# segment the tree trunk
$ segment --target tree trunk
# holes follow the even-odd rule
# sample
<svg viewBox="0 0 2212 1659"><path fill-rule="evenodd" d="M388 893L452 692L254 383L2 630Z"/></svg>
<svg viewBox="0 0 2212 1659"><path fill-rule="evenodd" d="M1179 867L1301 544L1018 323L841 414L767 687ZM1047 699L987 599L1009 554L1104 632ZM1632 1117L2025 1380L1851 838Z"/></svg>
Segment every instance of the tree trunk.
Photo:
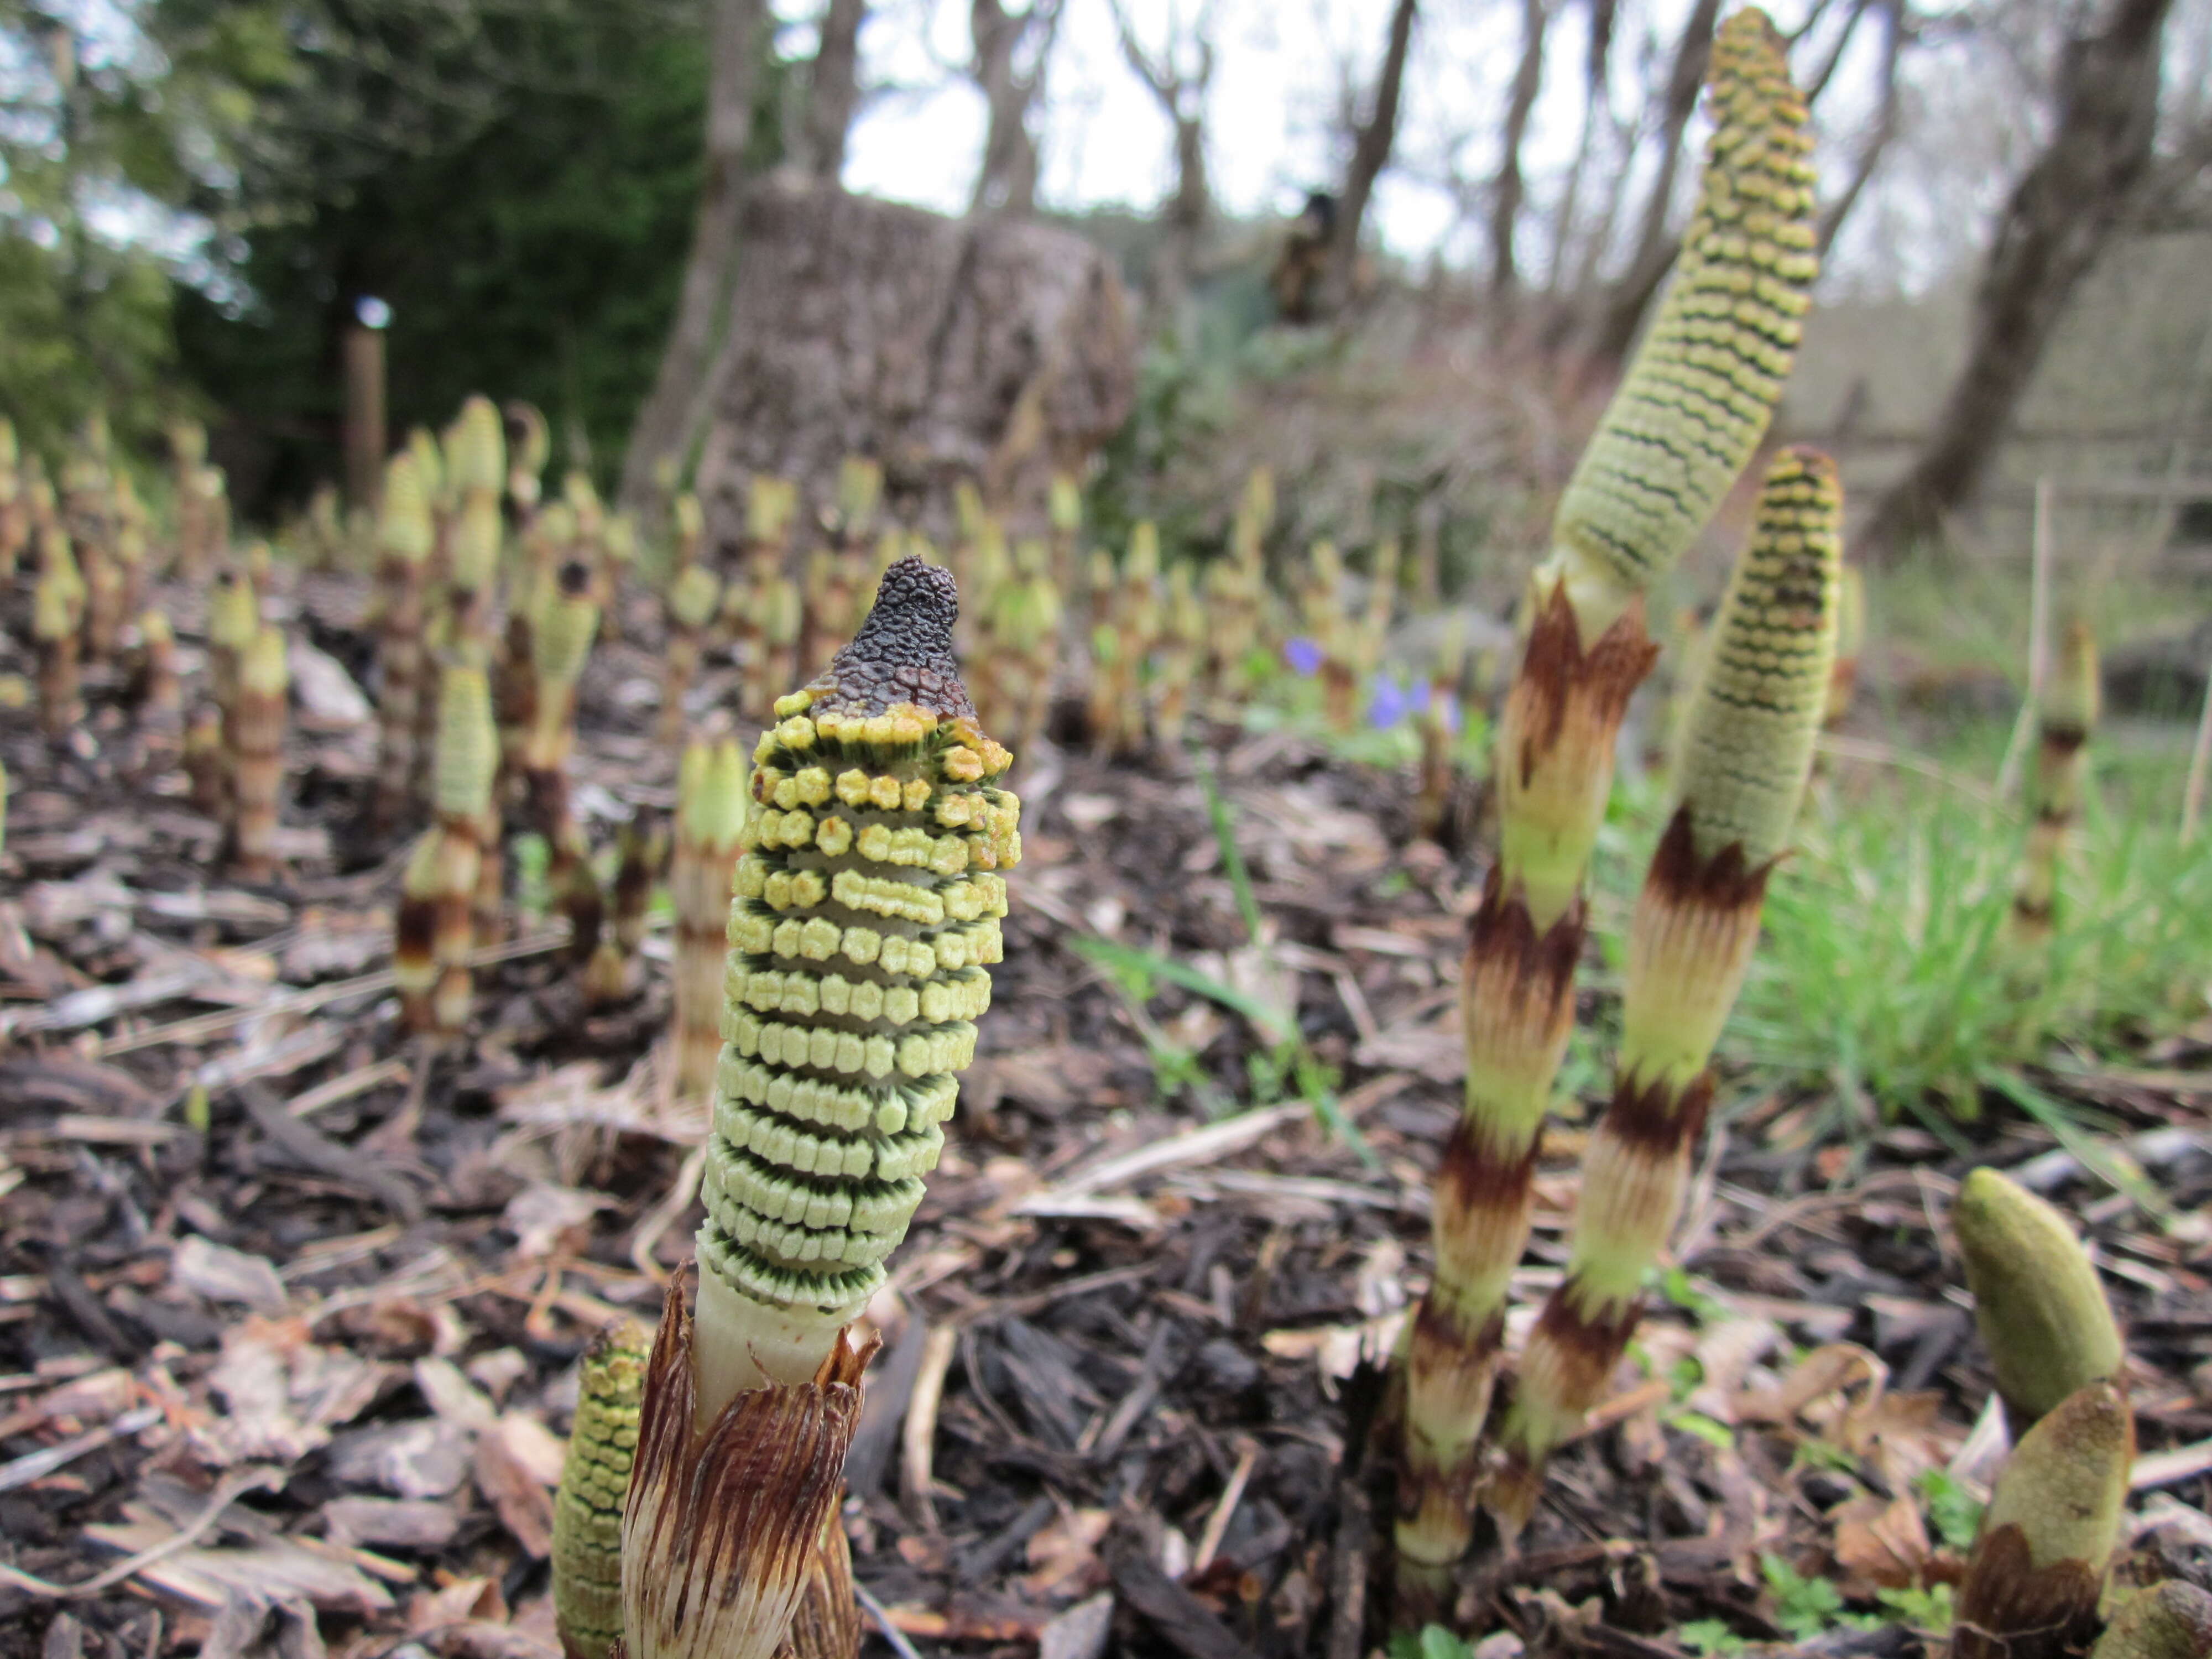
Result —
<svg viewBox="0 0 2212 1659"><path fill-rule="evenodd" d="M1492 249L1491 296L1499 325L1509 325L1520 286L1516 246L1517 223L1526 195L1520 154L1542 81L1543 58L1549 11L1548 0L1523 0L1522 53L1511 87L1501 142L1501 157L1492 187L1489 238Z"/></svg>
<svg viewBox="0 0 2212 1659"><path fill-rule="evenodd" d="M744 158L751 128L757 66L765 15L765 0L717 0L712 16L703 175L695 229L676 311L653 387L635 419L625 455L619 496L633 506L649 499L657 464L674 454L699 373L703 369L726 288L743 197Z"/></svg>
<svg viewBox="0 0 2212 1659"><path fill-rule="evenodd" d="M742 534L747 479L763 471L793 479L802 493L802 517L835 501L841 462L857 453L882 461L886 505L902 520L939 536L951 529L956 485L976 482L990 506L1021 522L1042 522L1052 474L1081 469L1125 422L1135 397L1136 340L1114 260L1073 232L1000 216L957 220L841 191L825 182L776 175L748 191L742 228L747 253L730 297L725 348L696 478L711 547Z"/></svg>
<svg viewBox="0 0 2212 1659"><path fill-rule="evenodd" d="M1417 8L1416 0L1397 0L1392 16L1385 53L1369 117L1355 129L1353 149L1342 195L1337 204L1326 283L1328 310L1340 309L1352 294L1363 224L1375 182L1387 165L1395 140L1405 68Z"/></svg>
<svg viewBox="0 0 2212 1659"><path fill-rule="evenodd" d="M1979 485L2074 290L2110 241L2135 190L2150 171L2155 130L2162 27L2173 0L2117 0L2100 33L2075 38L2064 48L2057 82L2058 114L2050 141L2018 184L2002 211L1978 289L1966 360L1928 440L1907 474L1884 495L1859 538L1861 556L1890 564L1940 531L1944 516L1966 503Z"/></svg>
<svg viewBox="0 0 2212 1659"><path fill-rule="evenodd" d="M1624 359L1680 248L1668 227L1673 194L1690 120L1705 75L1720 0L1698 0L1677 45L1665 94L1659 167L1644 205L1635 253L1624 274L1612 287L1591 331L1586 356L1592 369L1609 371Z"/></svg>
<svg viewBox="0 0 2212 1659"><path fill-rule="evenodd" d="M868 13L867 0L828 0L820 21L818 46L811 69L805 112L792 160L805 174L835 183L841 176L850 125L858 103L858 37Z"/></svg>
<svg viewBox="0 0 2212 1659"><path fill-rule="evenodd" d="M972 76L986 99L988 119L982 163L971 200L969 213L1001 212L1024 218L1032 215L1040 163L1036 140L1027 125L1028 112L1042 91L1046 64L1060 19L1060 0L1035 0L1026 12L1009 15L1000 0L971 0ZM1014 60L1033 30L1042 30L1037 62L1027 76L1018 73Z"/></svg>
<svg viewBox="0 0 2212 1659"><path fill-rule="evenodd" d="M1114 0L1112 9L1125 61L1173 125L1176 181L1164 216L1166 231L1152 276L1151 302L1159 313L1171 317L1179 308L1196 262L1199 246L1213 212L1205 149L1205 104L1216 60L1210 30L1212 6L1202 6L1192 37L1197 53L1196 69L1186 75L1181 65L1181 33L1173 33L1156 61L1139 40L1119 0Z"/></svg>

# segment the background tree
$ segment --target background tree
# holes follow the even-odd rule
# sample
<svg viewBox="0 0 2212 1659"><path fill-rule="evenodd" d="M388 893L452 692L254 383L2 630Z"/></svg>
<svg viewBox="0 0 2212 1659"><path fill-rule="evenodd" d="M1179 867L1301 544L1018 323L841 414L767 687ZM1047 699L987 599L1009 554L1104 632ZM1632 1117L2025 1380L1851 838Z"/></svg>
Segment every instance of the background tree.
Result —
<svg viewBox="0 0 2212 1659"><path fill-rule="evenodd" d="M1522 281L1516 250L1516 232L1526 194L1521 155L1542 82L1545 46L1551 10L1549 0L1522 0L1521 55L1508 96L1500 143L1500 158L1492 186L1489 236L1491 255L1490 294L1500 325L1509 321Z"/></svg>
<svg viewBox="0 0 2212 1659"><path fill-rule="evenodd" d="M655 468L665 459L680 461L680 440L726 301L756 112L757 70L764 50L769 14L763 0L713 0L703 155L696 211L675 311L652 386L631 428L622 476L621 497L634 505L648 497Z"/></svg>
<svg viewBox="0 0 2212 1659"><path fill-rule="evenodd" d="M970 212L1000 211L1024 217L1034 212L1040 164L1036 137L1030 127L1033 111L1042 97L1048 68L1065 0L1033 0L1024 10L1009 13L1002 0L972 0L970 7L971 57L968 71L987 101L988 124L981 161L970 203Z"/></svg>
<svg viewBox="0 0 2212 1659"><path fill-rule="evenodd" d="M469 392L488 388L538 402L556 422L568 459L592 460L608 483L668 325L699 194L700 134L707 77L702 6L695 0L544 0L525 9L475 0L429 9L403 0L283 0L290 78L260 91L235 186L206 200L218 227L219 281L177 296L181 368L226 411L215 439L244 508L261 515L337 473L339 337L358 297L374 294L393 308L388 344L392 426L443 422ZM163 0L167 27L204 27L235 9L222 0ZM756 119L751 140L763 156L775 155L774 123Z"/></svg>
<svg viewBox="0 0 2212 1659"><path fill-rule="evenodd" d="M1153 270L1152 301L1162 312L1172 315L1191 279L1200 244L1214 213L1206 155L1206 104L1215 68L1213 34L1216 0L1204 0L1188 31L1171 9L1164 46L1155 55L1140 40L1121 1L1114 0L1113 11L1123 58L1172 124L1175 187L1162 214L1164 236Z"/></svg>
<svg viewBox="0 0 2212 1659"><path fill-rule="evenodd" d="M2056 79L2057 114L2048 141L2013 191L2001 215L1978 283L1967 358L1929 436L1906 474L1881 499L1860 539L1866 556L1891 562L1940 531L1942 517L1971 497L2002 442L2014 408L2033 376L2075 289L2112 240L2153 171L2159 112L2161 44L2172 0L2114 0L2083 17L2062 49Z"/></svg>
<svg viewBox="0 0 2212 1659"><path fill-rule="evenodd" d="M92 30L81 6L0 4L0 56L9 65L4 118L0 130L0 405L33 448L49 447L100 407L125 441L151 435L179 397L172 291L179 277L203 274L210 224L201 211L252 139L247 127L257 91L284 82L295 71L290 52L272 14L245 5L203 19L124 6Z"/></svg>
<svg viewBox="0 0 2212 1659"><path fill-rule="evenodd" d="M868 15L867 0L827 0L818 21L817 52L806 75L804 101L795 132L787 146L789 164L808 175L835 182L842 173L850 128L860 103L860 34Z"/></svg>
<svg viewBox="0 0 2212 1659"><path fill-rule="evenodd" d="M1397 0L1393 8L1383 56L1364 115L1353 113L1352 96L1346 95L1346 123L1352 143L1343 186L1336 198L1331 226L1324 291L1326 309L1340 310L1352 294L1361 240L1376 182L1389 164L1397 134L1408 53L1417 11L1416 0Z"/></svg>

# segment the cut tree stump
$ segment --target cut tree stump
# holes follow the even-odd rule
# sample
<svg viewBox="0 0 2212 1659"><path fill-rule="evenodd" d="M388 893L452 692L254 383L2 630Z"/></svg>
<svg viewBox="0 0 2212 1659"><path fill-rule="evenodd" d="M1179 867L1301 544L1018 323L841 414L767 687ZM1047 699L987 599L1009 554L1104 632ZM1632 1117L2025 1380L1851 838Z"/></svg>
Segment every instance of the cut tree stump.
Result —
<svg viewBox="0 0 2212 1659"><path fill-rule="evenodd" d="M1081 468L1127 418L1134 399L1137 338L1120 275L1109 256L1073 232L1012 218L952 219L807 181L771 178L747 204L725 339L708 392L710 416L696 480L712 538L723 543L742 536L746 480L761 470L797 479L808 511L834 503L838 464L848 453L875 456L884 466L886 504L897 517L941 535L949 526L953 484L973 477L994 508L1040 527L1051 472Z"/></svg>

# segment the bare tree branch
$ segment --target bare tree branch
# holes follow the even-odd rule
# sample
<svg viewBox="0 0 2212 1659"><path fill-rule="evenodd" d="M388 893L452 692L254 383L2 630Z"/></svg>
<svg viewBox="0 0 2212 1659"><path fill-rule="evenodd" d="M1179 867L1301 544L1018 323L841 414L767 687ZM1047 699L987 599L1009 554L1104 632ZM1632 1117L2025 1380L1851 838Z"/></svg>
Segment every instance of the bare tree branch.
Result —
<svg viewBox="0 0 2212 1659"><path fill-rule="evenodd" d="M1908 31L1900 0L1877 0L1885 31L1879 105L1874 125L1860 146L1844 186L1821 215L1817 234L1819 252L1825 258L1843 225L1860 199L1897 131L1899 103L1899 63Z"/></svg>
<svg viewBox="0 0 2212 1659"><path fill-rule="evenodd" d="M656 465L671 455L691 401L695 378L706 361L726 295L744 195L745 153L751 130L754 88L767 21L765 0L718 0L712 12L704 173L693 236L677 309L653 387L635 418L625 456L620 495L633 505L646 499Z"/></svg>
<svg viewBox="0 0 2212 1659"><path fill-rule="evenodd" d="M1328 310L1340 309L1352 294L1361 232L1375 182L1388 164L1395 139L1405 69L1417 8L1417 0L1395 0L1386 48L1368 117L1352 125L1353 145L1342 194L1336 206L1326 281Z"/></svg>

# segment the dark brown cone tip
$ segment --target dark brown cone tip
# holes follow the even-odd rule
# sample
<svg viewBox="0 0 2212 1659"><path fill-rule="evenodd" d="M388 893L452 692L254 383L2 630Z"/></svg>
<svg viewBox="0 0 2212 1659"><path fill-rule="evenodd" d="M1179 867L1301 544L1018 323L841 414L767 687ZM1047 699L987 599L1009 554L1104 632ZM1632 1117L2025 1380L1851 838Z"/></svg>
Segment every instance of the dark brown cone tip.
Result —
<svg viewBox="0 0 2212 1659"><path fill-rule="evenodd" d="M1709 911L1757 910L1763 903L1765 891L1779 857L1751 866L1741 841L1732 842L1707 859L1698 858L1689 805L1676 809L1662 836L1648 871L1647 885L1653 897L1676 908L1693 906Z"/></svg>
<svg viewBox="0 0 2212 1659"><path fill-rule="evenodd" d="M1579 620L1563 582L1555 584L1537 611L1520 672L1530 717L1517 759L1523 783L1531 777L1540 759L1560 739L1572 698L1585 700L1603 730L1616 731L1630 699L1657 659L1661 648L1644 634L1641 599L1632 603L1586 652L1583 644Z"/></svg>
<svg viewBox="0 0 2212 1659"><path fill-rule="evenodd" d="M974 719L975 710L959 675L951 635L958 613L957 585L950 571L909 555L893 562L883 575L873 607L854 640L837 652L827 670L811 685L811 711L875 715L902 702L911 703L944 720Z"/></svg>

